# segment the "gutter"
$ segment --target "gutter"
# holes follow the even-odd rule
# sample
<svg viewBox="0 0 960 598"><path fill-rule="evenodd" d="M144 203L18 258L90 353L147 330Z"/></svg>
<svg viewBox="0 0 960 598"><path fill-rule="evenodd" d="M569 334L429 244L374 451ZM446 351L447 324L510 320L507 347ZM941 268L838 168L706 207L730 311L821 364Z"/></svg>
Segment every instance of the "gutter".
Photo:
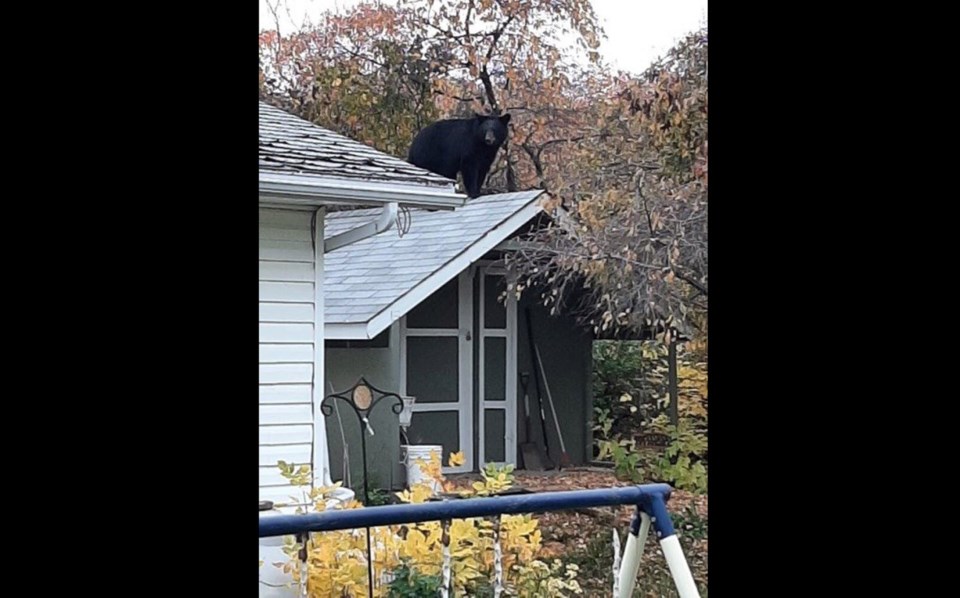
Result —
<svg viewBox="0 0 960 598"><path fill-rule="evenodd" d="M332 204L340 205L375 206L394 203L411 207L450 210L464 206L467 198L464 194L456 193L453 181L446 187L435 187L343 179L267 171L259 171L259 194L261 203L269 203L294 206L317 206Z"/></svg>
<svg viewBox="0 0 960 598"><path fill-rule="evenodd" d="M377 219L324 240L324 254L336 249L356 242L390 229L396 220L399 209L399 204L395 202L391 202L385 205Z"/></svg>

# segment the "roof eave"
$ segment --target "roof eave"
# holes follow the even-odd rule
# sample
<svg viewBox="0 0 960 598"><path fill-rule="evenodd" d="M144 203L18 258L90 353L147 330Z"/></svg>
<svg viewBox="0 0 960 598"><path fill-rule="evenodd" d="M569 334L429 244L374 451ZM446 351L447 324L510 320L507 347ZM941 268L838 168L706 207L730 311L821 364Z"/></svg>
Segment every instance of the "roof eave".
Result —
<svg viewBox="0 0 960 598"><path fill-rule="evenodd" d="M373 339L447 282L471 265L500 243L515 230L545 210L538 200L545 192L539 191L525 206L497 225L459 254L365 321L344 323L324 323L324 337L331 340L368 340Z"/></svg>
<svg viewBox="0 0 960 598"><path fill-rule="evenodd" d="M370 340L376 336L369 333L369 322L355 322L351 323L324 323L324 339L329 340Z"/></svg>
<svg viewBox="0 0 960 598"><path fill-rule="evenodd" d="M259 175L259 201L277 205L303 206L338 205L358 205L375 206L395 202L406 206L445 210L452 210L465 205L466 196L455 192L454 185L431 187L423 185L405 185L359 180L350 180L310 175L266 171L260 170Z"/></svg>

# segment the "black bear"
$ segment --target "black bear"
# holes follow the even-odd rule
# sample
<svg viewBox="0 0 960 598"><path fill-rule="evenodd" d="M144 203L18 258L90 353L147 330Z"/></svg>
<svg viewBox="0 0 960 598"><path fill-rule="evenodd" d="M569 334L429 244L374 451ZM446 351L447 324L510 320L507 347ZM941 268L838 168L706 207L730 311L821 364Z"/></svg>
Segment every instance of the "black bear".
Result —
<svg viewBox="0 0 960 598"><path fill-rule="evenodd" d="M461 173L466 191L470 198L478 197L497 152L506 139L510 113L499 116L476 114L473 118L441 120L426 127L417 134L408 152L408 162L414 165L451 179L456 179L457 173Z"/></svg>

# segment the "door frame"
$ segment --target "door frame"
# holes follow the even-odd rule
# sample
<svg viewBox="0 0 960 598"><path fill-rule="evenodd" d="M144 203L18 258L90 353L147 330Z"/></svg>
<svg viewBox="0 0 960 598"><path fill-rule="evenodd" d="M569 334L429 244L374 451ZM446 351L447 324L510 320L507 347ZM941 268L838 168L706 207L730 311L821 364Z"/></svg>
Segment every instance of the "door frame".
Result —
<svg viewBox="0 0 960 598"><path fill-rule="evenodd" d="M506 327L502 329L489 329L485 327L485 285L487 276L502 276L509 283L509 273L501 266L488 266L482 265L477 267L479 312L477 349L478 353L478 377L477 408L478 420L477 433L479 446L478 451L478 463L482 466L485 462L485 409L498 409L504 411L505 442L504 451L505 463L517 466L517 301L515 295L508 293L506 304ZM487 338L505 338L505 396L503 401L485 401L485 358L484 343Z"/></svg>
<svg viewBox="0 0 960 598"><path fill-rule="evenodd" d="M400 381L401 395L407 396L407 337L455 337L459 339L458 348L458 402L414 403L411 413L438 412L457 412L460 445L459 449L464 455L464 464L456 467L447 466L448 455L440 455L444 473L456 473L474 471L473 434L473 345L472 338L473 316L473 287L472 270L468 269L458 275L458 328L430 328L408 329L406 325L406 315L400 319Z"/></svg>

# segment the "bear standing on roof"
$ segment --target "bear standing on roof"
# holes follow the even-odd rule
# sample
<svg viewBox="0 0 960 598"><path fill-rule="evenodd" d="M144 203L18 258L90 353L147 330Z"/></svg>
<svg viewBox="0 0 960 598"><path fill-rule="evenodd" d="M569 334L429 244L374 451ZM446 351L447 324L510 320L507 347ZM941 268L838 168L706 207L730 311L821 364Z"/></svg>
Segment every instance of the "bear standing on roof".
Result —
<svg viewBox="0 0 960 598"><path fill-rule="evenodd" d="M510 113L499 116L475 114L472 118L441 120L428 125L417 134L408 152L408 162L414 165L450 179L456 179L458 171L462 176L464 186L470 199L478 197L498 150L506 139Z"/></svg>

